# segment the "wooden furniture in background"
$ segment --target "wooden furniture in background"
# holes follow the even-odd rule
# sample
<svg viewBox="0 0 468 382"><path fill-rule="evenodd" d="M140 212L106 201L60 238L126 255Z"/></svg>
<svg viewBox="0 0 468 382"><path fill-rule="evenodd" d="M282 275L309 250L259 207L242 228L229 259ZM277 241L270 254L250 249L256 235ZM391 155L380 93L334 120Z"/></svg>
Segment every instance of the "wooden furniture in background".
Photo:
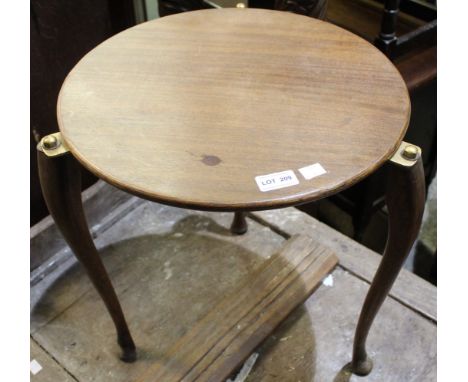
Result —
<svg viewBox="0 0 468 382"><path fill-rule="evenodd" d="M222 9L183 13L139 25L113 37L86 55L67 77L58 99L58 118L61 135L43 139L38 152L45 195L52 215L96 284L101 283L98 288L116 325L125 360L133 360L133 344L111 285L94 249L74 242L79 235L89 244L89 236L78 230L71 234L72 222L83 220L79 198L73 198L72 203L56 195L77 188L68 166L74 157L97 176L128 192L153 201L193 209L237 212L241 221L243 212L285 207L314 201L335 194L365 178L385 164L389 164L393 176L398 178L402 209L398 203L389 202L389 214L406 229L393 231L382 264L365 303L356 335L355 372L363 375L371 370L363 349L370 326L400 269L421 218L419 212L424 200L420 150L402 142L410 116L410 105L406 86L392 63L371 44L332 24L290 13L253 9ZM317 164L326 171L319 176L306 176L300 169ZM282 187L265 190L260 187L280 182ZM393 199L396 192L390 187L388 196ZM281 177L270 175L286 171Z"/></svg>
<svg viewBox="0 0 468 382"><path fill-rule="evenodd" d="M101 42L115 34L135 24L133 10L133 0L83 0L78 2L67 0L31 0L30 5L30 36L31 42L30 101L30 204L30 226L47 216L47 208L42 197L37 170L36 153L36 146L40 139L58 129L56 114L56 100L61 86L67 74L79 60L85 54ZM87 171L83 171L83 188L90 186L97 179Z"/></svg>
<svg viewBox="0 0 468 382"><path fill-rule="evenodd" d="M423 49L435 46L437 29L436 10L429 6L423 7L419 3L413 2L408 2L397 0L385 0L382 19L380 32L375 41L375 45L390 58L401 56L415 49ZM398 22L398 14L400 10L400 3L402 7L406 4L414 4L414 11L427 22L416 29L397 37L396 26Z"/></svg>
<svg viewBox="0 0 468 382"><path fill-rule="evenodd" d="M206 2L202 0L158 0L158 10L161 17L179 13L184 12L205 9L210 9L214 7Z"/></svg>
<svg viewBox="0 0 468 382"><path fill-rule="evenodd" d="M429 4L422 6L420 2L389 0L384 1L374 0L329 0L328 9L326 15L326 20L353 32L369 41L374 43L395 62L396 66L404 78L410 92L427 85L436 78L437 69L436 60L436 22L437 12L435 6Z"/></svg>
<svg viewBox="0 0 468 382"><path fill-rule="evenodd" d="M405 136L405 140L413 142L422 148L425 178L427 187L436 174L437 139L436 132L436 85L437 63L436 30L436 7L428 3L408 1L384 0L330 0L326 19L359 35L380 48L395 64L404 79L410 93L412 108L412 114L408 131ZM368 224L375 213L383 207L385 200L385 173L380 172L361 183L332 199L335 204L352 216L355 240L362 241ZM316 206L308 206L303 209L314 213Z"/></svg>
<svg viewBox="0 0 468 382"><path fill-rule="evenodd" d="M316 18L323 19L326 13L327 9L328 0L251 0L247 2L249 7L254 8L272 9L292 12ZM213 3L216 4L216 0L209 2L202 0L159 0L158 3L159 11L159 15L164 16L189 11L213 8Z"/></svg>

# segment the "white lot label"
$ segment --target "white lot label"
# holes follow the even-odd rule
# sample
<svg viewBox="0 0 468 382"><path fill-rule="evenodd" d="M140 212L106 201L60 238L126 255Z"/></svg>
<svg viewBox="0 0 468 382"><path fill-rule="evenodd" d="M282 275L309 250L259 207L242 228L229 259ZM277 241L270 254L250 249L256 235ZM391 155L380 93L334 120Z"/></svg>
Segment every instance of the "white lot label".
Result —
<svg viewBox="0 0 468 382"><path fill-rule="evenodd" d="M288 170L281 172L258 176L255 179L260 191L264 192L273 190L287 187L299 184L299 182L295 174L292 170Z"/></svg>
<svg viewBox="0 0 468 382"><path fill-rule="evenodd" d="M30 372L34 375L41 371L42 369L42 367L36 359L33 359L30 363Z"/></svg>
<svg viewBox="0 0 468 382"><path fill-rule="evenodd" d="M299 172L303 175L306 180L309 180L316 177L324 174L328 172L318 163L316 163L299 169Z"/></svg>

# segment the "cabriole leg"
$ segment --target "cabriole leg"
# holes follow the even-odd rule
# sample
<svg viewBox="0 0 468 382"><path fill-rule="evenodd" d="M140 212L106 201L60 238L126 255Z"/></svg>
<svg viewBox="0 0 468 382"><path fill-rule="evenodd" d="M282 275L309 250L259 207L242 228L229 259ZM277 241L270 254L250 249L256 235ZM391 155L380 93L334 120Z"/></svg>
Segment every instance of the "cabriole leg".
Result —
<svg viewBox="0 0 468 382"><path fill-rule="evenodd" d="M383 257L366 297L359 319L355 335L352 364L353 373L363 376L369 374L372 368L372 361L368 358L365 345L368 334L374 319L397 277L412 246L417 237L420 228L425 202L425 180L420 151L418 147L402 142L400 147L389 163L386 199L389 217L389 232L386 246Z"/></svg>
<svg viewBox="0 0 468 382"><path fill-rule="evenodd" d="M91 237L83 210L81 198L81 179L80 168L77 162L69 152L65 144L61 139L60 132L46 137L38 144L38 157L39 177L44 198L50 213L71 249L85 269L104 302L116 327L118 343L123 351L121 359L126 362L132 362L136 360L136 349L114 289Z"/></svg>

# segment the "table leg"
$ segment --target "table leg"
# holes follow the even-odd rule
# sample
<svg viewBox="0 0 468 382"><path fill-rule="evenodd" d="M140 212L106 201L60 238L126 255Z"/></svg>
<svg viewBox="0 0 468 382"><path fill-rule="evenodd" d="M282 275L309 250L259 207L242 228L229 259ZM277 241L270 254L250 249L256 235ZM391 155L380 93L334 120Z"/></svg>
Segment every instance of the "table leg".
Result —
<svg viewBox="0 0 468 382"><path fill-rule="evenodd" d="M399 149L389 163L386 197L389 217L389 233L383 257L367 295L360 315L355 335L352 364L352 373L363 376L369 374L372 368L372 361L367 356L365 344L369 331L374 319L398 275L410 250L417 237L420 227L424 208L425 194L425 182L421 156L419 148L412 146L408 153L408 157L413 156L411 160L405 159L405 148L411 146L403 142Z"/></svg>
<svg viewBox="0 0 468 382"><path fill-rule="evenodd" d="M381 178L375 178L376 174L372 174L362 182L362 192L358 195L358 199L356 203L356 207L352 217L352 223L354 232L353 235L354 240L362 243L366 229L368 226L373 216L373 203L377 195L377 182Z"/></svg>
<svg viewBox="0 0 468 382"><path fill-rule="evenodd" d="M111 316L117 330L118 343L123 351L121 359L126 362L132 362L136 360L136 349L114 289L100 257L91 237L83 210L81 198L81 181L80 166L68 151L57 156L49 154L55 150L47 150L44 146L44 139L38 146L38 158L39 176L43 195L49 211L70 247L87 272L91 280L104 302Z"/></svg>
<svg viewBox="0 0 468 382"><path fill-rule="evenodd" d="M241 235L247 232L248 228L248 227L246 219L246 213L244 212L235 212L233 221L231 225L230 229L232 233L237 235Z"/></svg>

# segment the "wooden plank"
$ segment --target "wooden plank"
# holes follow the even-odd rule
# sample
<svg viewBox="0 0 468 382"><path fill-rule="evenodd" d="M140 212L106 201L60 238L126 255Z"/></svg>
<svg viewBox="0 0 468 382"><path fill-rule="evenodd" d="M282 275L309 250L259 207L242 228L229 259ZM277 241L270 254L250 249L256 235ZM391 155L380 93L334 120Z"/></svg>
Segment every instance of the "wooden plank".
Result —
<svg viewBox="0 0 468 382"><path fill-rule="evenodd" d="M286 237L298 234L305 234L312 235L316 240L332 249L338 256L340 265L370 283L381 260L381 256L337 231L294 208L281 209L283 210L255 212L252 216ZM426 281L403 269L390 292L390 296L423 315L432 320L437 321L437 303L436 288Z"/></svg>
<svg viewBox="0 0 468 382"><path fill-rule="evenodd" d="M81 381L99 381L126 382L133 381L158 359L224 297L236 290L248 274L258 267L280 248L285 239L264 226L249 220L249 231L243 235L232 235L229 229L233 213L199 213L148 202L140 206L99 236L96 242L121 302L137 346L138 361L130 365L119 360L120 349L116 342L114 328L102 302L86 277L81 267L75 266L58 276L51 275L33 287L32 296L36 296L31 316L34 338L62 365Z"/></svg>
<svg viewBox="0 0 468 382"><path fill-rule="evenodd" d="M386 299L369 335L368 344L368 351L374 362L374 368L370 375L364 378L353 375L347 375L343 368L351 359L354 331L362 304L369 285L338 266L333 272L333 286L322 286L310 297L302 307L294 311L288 318L255 352L260 353L256 363L246 382L371 382L436 381L437 329L436 325L391 298Z"/></svg>
<svg viewBox="0 0 468 382"><path fill-rule="evenodd" d="M30 338L30 356L31 362L35 362L37 369L31 372L30 382L49 382L53 381L68 382L76 382L76 379L72 377L69 373L39 346Z"/></svg>
<svg viewBox="0 0 468 382"><path fill-rule="evenodd" d="M107 259L107 253L112 252L112 248L117 247L117 253L120 249L119 242L148 235L154 238L174 234L177 241L182 241L193 233L208 236L213 239L214 244L219 240L219 250L223 255L240 254L236 248L240 246L247 251L251 251L260 257L252 261L249 265L253 267L275 252L284 240L267 228L253 221L249 221L249 231L243 235L231 235L229 228L233 215L232 213L206 213L200 212L196 214L189 210L173 208L154 203L144 202L109 229L103 232L95 239L95 243L102 256L111 279L115 272L125 267L127 272L131 273L133 266L125 265L128 257L133 258L132 253L143 254L151 250L136 240L135 247L122 250L115 258ZM61 265L40 281L31 291L31 304L33 311L31 318L31 332L33 333L47 322L53 319L71 306L93 288L87 276L67 247L67 252L63 254L64 259L60 260ZM156 242L152 251L156 248L155 258L148 262L147 267L156 267L160 258L165 256L164 249ZM192 245L191 251L196 254L195 246L198 240L187 242L187 246ZM200 248L200 252L210 250L209 246ZM50 231L51 235L62 236L57 232ZM224 248L227 243L231 243L232 247ZM136 279L142 275L134 275ZM235 273L231 270L231 277Z"/></svg>
<svg viewBox="0 0 468 382"><path fill-rule="evenodd" d="M171 381L221 381L227 378L251 352L257 345L261 343L288 314L311 294L323 277L331 271L337 262L336 256L327 248L305 236L296 236L287 242L282 250L268 260L255 272L250 275L244 285L227 298L222 301L201 320L182 338L176 343L162 359L144 373L138 380L142 382L158 380Z"/></svg>
<svg viewBox="0 0 468 382"><path fill-rule="evenodd" d="M220 300L237 288L246 276L280 248L287 235L281 230L281 236L273 232L274 226L249 220L249 230L245 235L232 236L229 231L232 213L199 213L146 202L99 236L97 242L115 285L137 343L139 359L135 364L125 364L118 359L119 351L111 321L102 303L79 268L65 274L56 281L44 280L31 289L32 296L38 295L32 314L32 324L36 327L33 337L62 366L79 381L132 382L158 360ZM338 267L333 272L334 286L322 286L302 305L291 314L255 352L261 354L246 382L301 381L333 381L337 373L351 358L353 336L360 309L368 288L368 283ZM369 336L369 351L374 360L375 369L365 381L436 381L436 326L423 316L392 298L387 298ZM379 257L362 246L350 247L349 239L331 229L321 230L313 219L301 220L299 211L288 209L289 218L284 224L292 226L304 225L304 231L329 247L348 252L359 262L369 261L360 251L370 252L378 261ZM273 222L286 218L282 211L270 211L275 216L268 218ZM352 376L349 382L361 382L362 378ZM407 287L414 288L411 279ZM410 279L418 278L408 272Z"/></svg>

